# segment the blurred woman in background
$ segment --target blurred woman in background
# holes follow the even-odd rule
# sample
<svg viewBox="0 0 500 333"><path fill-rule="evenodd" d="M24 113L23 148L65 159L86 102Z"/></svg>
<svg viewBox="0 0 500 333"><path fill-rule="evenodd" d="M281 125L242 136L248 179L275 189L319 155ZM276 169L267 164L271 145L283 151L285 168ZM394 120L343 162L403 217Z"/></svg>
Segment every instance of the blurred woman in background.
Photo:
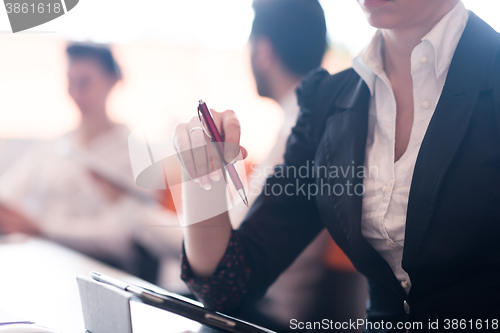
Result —
<svg viewBox="0 0 500 333"><path fill-rule="evenodd" d="M157 225L162 223L151 216L176 217L173 213L169 214L158 204L154 195L138 188L134 183L128 149L129 129L124 125L115 123L109 119L106 104L111 91L122 77L120 69L108 47L89 44L71 44L66 49L69 60L68 73L68 92L80 111L81 119L78 128L53 141L36 146L0 177L0 232L5 233L19 232L48 238L151 281L156 279L158 268L158 257L166 252L178 254L180 246L180 231L176 237L174 228L169 228L169 234L161 240L156 227L153 233L146 225Z"/></svg>

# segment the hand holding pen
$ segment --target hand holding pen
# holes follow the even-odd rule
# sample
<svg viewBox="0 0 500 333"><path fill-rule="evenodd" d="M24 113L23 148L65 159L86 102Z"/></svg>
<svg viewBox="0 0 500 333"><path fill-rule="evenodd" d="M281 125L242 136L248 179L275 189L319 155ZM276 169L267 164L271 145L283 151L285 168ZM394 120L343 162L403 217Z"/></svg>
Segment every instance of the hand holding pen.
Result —
<svg viewBox="0 0 500 333"><path fill-rule="evenodd" d="M198 107L198 116L193 117L188 123L180 123L175 129L173 137L175 147L181 163L191 178L199 182L200 186L206 189L210 189L212 181L217 181L224 176L223 171L226 170L236 190L246 205L249 205L242 184L234 167L231 163L239 154L241 149L242 158L246 158L247 152L245 148L239 146L240 138L240 123L233 110L228 110L219 113L213 110L209 110L204 102L200 101Z"/></svg>

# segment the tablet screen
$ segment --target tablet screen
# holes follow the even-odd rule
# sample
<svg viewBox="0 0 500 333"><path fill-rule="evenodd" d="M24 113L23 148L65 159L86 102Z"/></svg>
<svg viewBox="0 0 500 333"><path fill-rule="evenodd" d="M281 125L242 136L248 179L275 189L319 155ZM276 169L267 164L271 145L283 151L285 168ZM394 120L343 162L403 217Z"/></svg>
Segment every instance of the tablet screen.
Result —
<svg viewBox="0 0 500 333"><path fill-rule="evenodd" d="M176 314L153 307L137 301L130 301L133 332L164 333L218 333L223 331L213 329L197 322Z"/></svg>

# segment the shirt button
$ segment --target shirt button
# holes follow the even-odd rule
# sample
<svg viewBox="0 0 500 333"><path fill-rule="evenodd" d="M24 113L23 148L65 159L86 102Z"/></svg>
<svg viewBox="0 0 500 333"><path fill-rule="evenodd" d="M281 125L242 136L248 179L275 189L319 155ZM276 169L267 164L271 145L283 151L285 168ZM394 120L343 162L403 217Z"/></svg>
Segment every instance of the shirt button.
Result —
<svg viewBox="0 0 500 333"><path fill-rule="evenodd" d="M408 281L404 280L405 281L401 281L401 286L406 289L407 287L408 289Z"/></svg>
<svg viewBox="0 0 500 333"><path fill-rule="evenodd" d="M405 299L404 302L404 310L406 314L410 314L410 307L407 301Z"/></svg>
<svg viewBox="0 0 500 333"><path fill-rule="evenodd" d="M387 246L391 246L392 244L393 243L389 240L387 240L386 243Z"/></svg>
<svg viewBox="0 0 500 333"><path fill-rule="evenodd" d="M420 56L419 62L422 64L426 64L428 62L428 58L426 56L422 56L421 58Z"/></svg>
<svg viewBox="0 0 500 333"><path fill-rule="evenodd" d="M429 101L428 100L424 100L422 103L422 107L425 109L429 109L431 105Z"/></svg>

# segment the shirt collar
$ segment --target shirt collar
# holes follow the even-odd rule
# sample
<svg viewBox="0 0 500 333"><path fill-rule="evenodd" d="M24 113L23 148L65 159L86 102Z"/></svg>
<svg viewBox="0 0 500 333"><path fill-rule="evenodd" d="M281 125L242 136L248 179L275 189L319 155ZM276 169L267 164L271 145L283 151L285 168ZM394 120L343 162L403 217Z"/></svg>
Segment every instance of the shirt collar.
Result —
<svg viewBox="0 0 500 333"><path fill-rule="evenodd" d="M452 10L447 13L434 27L427 35L422 38L422 42L427 41L432 45L434 50L436 79L442 76L445 71L447 71L450 65L457 46L467 23L469 17L468 12L462 1L459 1Z"/></svg>
<svg viewBox="0 0 500 333"><path fill-rule="evenodd" d="M371 41L353 60L352 64L353 68L369 87L371 95L373 96L376 77L382 75L384 72L382 55L383 39L382 33L379 28L375 33Z"/></svg>
<svg viewBox="0 0 500 333"><path fill-rule="evenodd" d="M295 90L296 90L296 86L294 88L287 92L281 99L277 101L278 103L284 111L286 117L295 117L298 113L299 108L298 103L298 102Z"/></svg>
<svg viewBox="0 0 500 333"><path fill-rule="evenodd" d="M277 101L280 106L283 110L284 114L284 119L280 131L280 133L284 132L288 133L290 129L294 126L297 120L300 108L298 102L294 86L294 88L288 91L281 99Z"/></svg>
<svg viewBox="0 0 500 333"><path fill-rule="evenodd" d="M434 51L435 63L434 61L436 78L441 77L448 69L459 41L467 23L469 15L462 1L458 1L458 3L433 27L431 31L422 38L422 42L429 42ZM385 75L382 54L384 42L382 32L379 28L371 40L370 44L359 53L353 60L352 64L353 68L369 87L371 95L373 96L376 76Z"/></svg>

